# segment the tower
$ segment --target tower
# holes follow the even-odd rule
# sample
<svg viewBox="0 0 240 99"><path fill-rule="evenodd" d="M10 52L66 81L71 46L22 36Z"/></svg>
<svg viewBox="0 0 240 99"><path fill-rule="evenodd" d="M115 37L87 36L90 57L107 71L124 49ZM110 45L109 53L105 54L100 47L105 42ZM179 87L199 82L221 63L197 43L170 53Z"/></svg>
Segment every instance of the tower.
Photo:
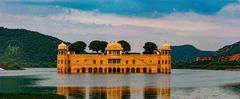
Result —
<svg viewBox="0 0 240 99"><path fill-rule="evenodd" d="M112 42L110 43L109 43L105 49L105 50L108 56L109 55L122 55L122 51L123 49L121 45L122 44L120 44L116 42Z"/></svg>
<svg viewBox="0 0 240 99"><path fill-rule="evenodd" d="M162 54L161 58L162 62L161 63L161 71L164 73L170 73L171 71L171 58L170 51L171 49L169 44L168 43L164 43L161 48L161 56Z"/></svg>
<svg viewBox="0 0 240 99"><path fill-rule="evenodd" d="M62 43L58 45L58 51L57 60L57 64L58 72L65 73L71 72L70 71L70 66L69 68L70 60L68 58L68 49L67 45L62 42Z"/></svg>

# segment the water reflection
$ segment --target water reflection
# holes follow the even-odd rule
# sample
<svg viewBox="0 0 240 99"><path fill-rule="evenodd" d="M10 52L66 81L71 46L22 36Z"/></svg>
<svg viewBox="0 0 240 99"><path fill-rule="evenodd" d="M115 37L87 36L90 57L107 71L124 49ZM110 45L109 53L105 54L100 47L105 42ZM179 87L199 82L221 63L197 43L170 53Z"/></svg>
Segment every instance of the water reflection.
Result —
<svg viewBox="0 0 240 99"><path fill-rule="evenodd" d="M152 77L150 77L154 79L146 79L147 76L142 75L138 80L131 76L123 77L125 78L129 78L128 81L122 81L124 83L114 83L114 80L109 80L109 78L104 84L94 83L70 83L73 85L71 86L66 84L73 81L66 81L62 80L64 79L63 75L59 76L58 81L62 83L57 85L57 93L61 95L63 95L67 97L67 99L118 99L170 99L169 75L165 75L159 76L161 75L155 75ZM96 79L83 79L85 80L89 80L86 82L100 82L100 81L96 81ZM116 79L120 79L121 80L121 76L112 75L110 76ZM104 77L110 78L109 77L109 76L103 75L101 75L101 81L104 81ZM96 75L86 75L84 76L90 77L88 76L96 77ZM71 75L66 75L67 78ZM142 79L141 82L139 82L139 79ZM126 85L126 82L130 82L128 83ZM122 82L121 81L117 80L120 82ZM81 82L80 79L79 82Z"/></svg>
<svg viewBox="0 0 240 99"><path fill-rule="evenodd" d="M170 88L163 88L145 87L140 88L132 87L58 87L57 89L57 93L65 96L69 99L79 98L82 99L170 99Z"/></svg>

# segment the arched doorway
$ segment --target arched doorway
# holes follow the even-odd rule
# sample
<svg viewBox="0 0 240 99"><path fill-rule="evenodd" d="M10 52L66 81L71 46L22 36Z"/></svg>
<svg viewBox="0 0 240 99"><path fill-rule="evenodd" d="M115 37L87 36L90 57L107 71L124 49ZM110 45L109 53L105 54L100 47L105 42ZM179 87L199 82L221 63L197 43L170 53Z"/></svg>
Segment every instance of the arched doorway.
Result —
<svg viewBox="0 0 240 99"><path fill-rule="evenodd" d="M116 68L113 68L113 73L116 73Z"/></svg>
<svg viewBox="0 0 240 99"><path fill-rule="evenodd" d="M82 72L85 73L86 71L86 69L84 68L82 68Z"/></svg>
<svg viewBox="0 0 240 99"><path fill-rule="evenodd" d="M69 73L71 73L71 69L69 67L68 72Z"/></svg>
<svg viewBox="0 0 240 99"><path fill-rule="evenodd" d="M146 73L147 71L147 69L145 68L143 68L143 72Z"/></svg>
<svg viewBox="0 0 240 99"><path fill-rule="evenodd" d="M140 68L137 68L136 72L139 73L140 73Z"/></svg>
<svg viewBox="0 0 240 99"><path fill-rule="evenodd" d="M117 68L117 73L120 73L120 68Z"/></svg>
<svg viewBox="0 0 240 99"><path fill-rule="evenodd" d="M81 72L79 71L81 70L77 69L77 73Z"/></svg>
<svg viewBox="0 0 240 99"><path fill-rule="evenodd" d="M122 73L124 73L125 72L123 67L122 69Z"/></svg>
<svg viewBox="0 0 240 99"><path fill-rule="evenodd" d="M134 73L135 73L135 68L131 68L131 72Z"/></svg>
<svg viewBox="0 0 240 99"><path fill-rule="evenodd" d="M158 73L161 73L161 71L159 67L158 69Z"/></svg>
<svg viewBox="0 0 240 99"><path fill-rule="evenodd" d="M94 67L94 73L97 73L98 72L96 67L95 69Z"/></svg>
<svg viewBox="0 0 240 99"><path fill-rule="evenodd" d="M91 73L92 73L92 68L88 68L88 72Z"/></svg>
<svg viewBox="0 0 240 99"><path fill-rule="evenodd" d="M126 68L126 73L129 73L130 72L130 68Z"/></svg>
<svg viewBox="0 0 240 99"><path fill-rule="evenodd" d="M112 73L112 68L108 68L108 72L111 73Z"/></svg>
<svg viewBox="0 0 240 99"><path fill-rule="evenodd" d="M149 73L152 73L152 71L153 70L149 69Z"/></svg>
<svg viewBox="0 0 240 99"><path fill-rule="evenodd" d="M102 73L103 71L103 69L101 68L99 68L99 72Z"/></svg>

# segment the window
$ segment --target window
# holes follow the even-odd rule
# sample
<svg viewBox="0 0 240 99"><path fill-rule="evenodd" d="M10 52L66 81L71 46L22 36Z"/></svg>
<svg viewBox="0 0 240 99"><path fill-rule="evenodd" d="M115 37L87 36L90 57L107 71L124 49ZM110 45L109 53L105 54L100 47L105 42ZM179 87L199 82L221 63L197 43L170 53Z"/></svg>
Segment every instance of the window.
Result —
<svg viewBox="0 0 240 99"><path fill-rule="evenodd" d="M79 62L77 59L77 64Z"/></svg>
<svg viewBox="0 0 240 99"><path fill-rule="evenodd" d="M135 62L137 61L133 60L133 64L135 64Z"/></svg>
<svg viewBox="0 0 240 99"><path fill-rule="evenodd" d="M126 64L128 64L128 60L126 60Z"/></svg>
<svg viewBox="0 0 240 99"><path fill-rule="evenodd" d="M152 63L152 60L150 60L150 63Z"/></svg>
<svg viewBox="0 0 240 99"><path fill-rule="evenodd" d="M162 64L164 64L164 60L162 60Z"/></svg>
<svg viewBox="0 0 240 99"><path fill-rule="evenodd" d="M162 61L158 60L158 64L161 64L161 62Z"/></svg>
<svg viewBox="0 0 240 99"><path fill-rule="evenodd" d="M103 60L100 60L100 64L103 64Z"/></svg>
<svg viewBox="0 0 240 99"><path fill-rule="evenodd" d="M67 60L65 60L64 64L68 63L67 62Z"/></svg>
<svg viewBox="0 0 240 99"><path fill-rule="evenodd" d="M86 62L87 60L88 59L83 60Z"/></svg>
<svg viewBox="0 0 240 99"><path fill-rule="evenodd" d="M68 60L68 64L70 64L70 60Z"/></svg>
<svg viewBox="0 0 240 99"><path fill-rule="evenodd" d="M93 64L96 64L96 60L95 61L94 59Z"/></svg>
<svg viewBox="0 0 240 99"><path fill-rule="evenodd" d="M165 64L167 64L167 60L165 60Z"/></svg>
<svg viewBox="0 0 240 99"><path fill-rule="evenodd" d="M122 60L118 59L109 59L108 62L110 64L120 64L120 61Z"/></svg>
<svg viewBox="0 0 240 99"><path fill-rule="evenodd" d="M61 64L63 64L63 60L61 60Z"/></svg>

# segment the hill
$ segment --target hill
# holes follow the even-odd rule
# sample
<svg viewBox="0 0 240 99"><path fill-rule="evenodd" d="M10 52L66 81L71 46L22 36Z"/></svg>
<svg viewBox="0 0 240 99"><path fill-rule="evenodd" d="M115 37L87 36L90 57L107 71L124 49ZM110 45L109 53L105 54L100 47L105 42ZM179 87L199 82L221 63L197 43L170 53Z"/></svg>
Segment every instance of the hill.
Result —
<svg viewBox="0 0 240 99"><path fill-rule="evenodd" d="M0 67L9 66L38 67L52 67L56 66L56 62L57 45L62 42L62 41L56 38L38 33L38 32L31 31L23 29L9 29L1 27L0 28L0 40L1 44L0 49Z"/></svg>
<svg viewBox="0 0 240 99"><path fill-rule="evenodd" d="M213 56L215 57L226 56L238 53L240 53L240 41L239 41L235 43L230 45L224 46L224 47L219 49L218 51L214 52Z"/></svg>
<svg viewBox="0 0 240 99"><path fill-rule="evenodd" d="M171 46L171 51L172 59L174 62L179 61L188 61L195 60L196 57L201 56L209 56L214 52L208 51L203 51L198 49L191 45L183 45L179 46Z"/></svg>

